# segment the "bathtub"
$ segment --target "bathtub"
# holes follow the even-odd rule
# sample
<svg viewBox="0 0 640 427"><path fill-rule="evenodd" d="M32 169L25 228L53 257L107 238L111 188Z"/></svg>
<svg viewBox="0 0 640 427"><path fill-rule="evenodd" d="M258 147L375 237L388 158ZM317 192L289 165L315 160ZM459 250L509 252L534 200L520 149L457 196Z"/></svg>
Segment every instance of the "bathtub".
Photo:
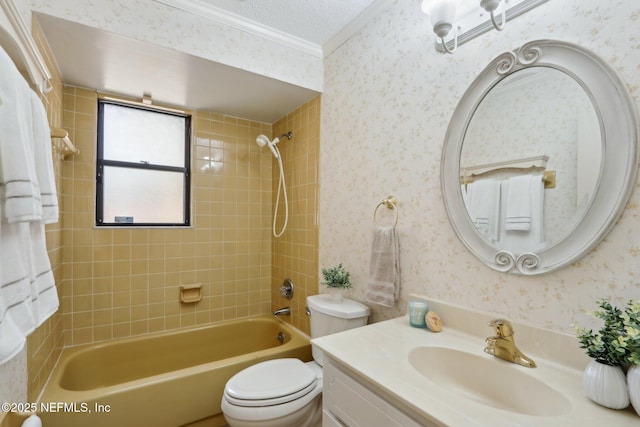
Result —
<svg viewBox="0 0 640 427"><path fill-rule="evenodd" d="M144 336L64 349L39 402L39 414L46 427L74 427L155 426L178 427L211 417L222 421L220 405L225 384L231 376L254 363L274 358L293 357L306 361L312 360L309 337L281 320L269 315L225 322L199 328L154 334Z"/></svg>

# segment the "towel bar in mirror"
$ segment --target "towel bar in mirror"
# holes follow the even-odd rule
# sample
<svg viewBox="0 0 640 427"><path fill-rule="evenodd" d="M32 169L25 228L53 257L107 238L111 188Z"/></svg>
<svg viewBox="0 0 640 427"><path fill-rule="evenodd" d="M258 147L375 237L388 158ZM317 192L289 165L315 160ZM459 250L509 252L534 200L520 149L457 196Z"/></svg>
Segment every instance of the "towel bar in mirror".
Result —
<svg viewBox="0 0 640 427"><path fill-rule="evenodd" d="M556 270L577 261L595 247L613 227L627 204L636 180L638 156L637 147L638 123L635 105L626 86L611 66L596 54L578 45L554 40L531 41L516 50L503 53L490 62L465 92L452 116L444 142L441 165L441 187L446 211L453 229L467 249L493 270L526 275L542 274ZM548 156L547 170L555 170L558 180L554 190L544 192L541 219L542 234L539 241L529 242L523 239L520 245L502 246L500 238L487 238L479 229L470 216L461 184L462 166L499 162L510 159L526 158L541 153ZM504 233L503 220L498 219L498 231ZM543 95L544 88L559 96ZM497 210L499 216L505 207L500 205ZM506 180L510 176L492 177Z"/></svg>

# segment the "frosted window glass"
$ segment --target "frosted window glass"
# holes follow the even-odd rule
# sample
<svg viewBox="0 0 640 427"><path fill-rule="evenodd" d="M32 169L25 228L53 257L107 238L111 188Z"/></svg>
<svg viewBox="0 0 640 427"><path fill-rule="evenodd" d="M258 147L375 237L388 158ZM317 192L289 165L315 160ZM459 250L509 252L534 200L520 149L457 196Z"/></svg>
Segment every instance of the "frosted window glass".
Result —
<svg viewBox="0 0 640 427"><path fill-rule="evenodd" d="M157 113L152 111L110 104L104 104L104 144L104 159L138 163L144 162L154 164L183 167L185 163L185 117Z"/></svg>
<svg viewBox="0 0 640 427"><path fill-rule="evenodd" d="M115 216L126 217L133 217L133 223L181 223L185 221L182 201L184 201L184 175L183 173L104 166L104 214L103 218L105 223L116 223Z"/></svg>

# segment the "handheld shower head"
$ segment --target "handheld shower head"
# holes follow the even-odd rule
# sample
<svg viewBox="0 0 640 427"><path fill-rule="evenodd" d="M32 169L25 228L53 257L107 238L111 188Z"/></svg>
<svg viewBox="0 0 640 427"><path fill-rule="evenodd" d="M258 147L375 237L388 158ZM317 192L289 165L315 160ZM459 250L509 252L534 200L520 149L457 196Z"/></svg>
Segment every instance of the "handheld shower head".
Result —
<svg viewBox="0 0 640 427"><path fill-rule="evenodd" d="M268 138L264 135L260 134L256 139L256 143L260 146L258 147L264 147L264 146L269 144L270 142Z"/></svg>
<svg viewBox="0 0 640 427"><path fill-rule="evenodd" d="M264 135L260 134L256 139L256 143L261 147L268 146L271 151L276 159L280 158L276 145L280 140L281 139L277 137L272 141L270 141L268 137Z"/></svg>
<svg viewBox="0 0 640 427"><path fill-rule="evenodd" d="M273 219L273 235L276 237L280 237L284 232L287 226L288 218L288 203L283 164L279 151L276 145L283 138L292 139L292 131L281 135L275 138L271 141L268 137L262 134L256 138L256 143L261 147L268 146L276 159L279 166L280 175ZM283 189L285 209L285 213L284 224L280 232L276 232L276 223L281 190Z"/></svg>

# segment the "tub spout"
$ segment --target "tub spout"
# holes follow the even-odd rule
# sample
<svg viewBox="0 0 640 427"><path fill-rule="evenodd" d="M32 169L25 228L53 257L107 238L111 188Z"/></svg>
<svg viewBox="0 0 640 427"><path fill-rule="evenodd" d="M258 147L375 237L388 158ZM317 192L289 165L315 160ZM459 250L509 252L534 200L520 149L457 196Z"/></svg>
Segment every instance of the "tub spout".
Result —
<svg viewBox="0 0 640 427"><path fill-rule="evenodd" d="M274 311L273 314L275 316L286 315L290 315L291 313L290 309L289 307L285 307Z"/></svg>

